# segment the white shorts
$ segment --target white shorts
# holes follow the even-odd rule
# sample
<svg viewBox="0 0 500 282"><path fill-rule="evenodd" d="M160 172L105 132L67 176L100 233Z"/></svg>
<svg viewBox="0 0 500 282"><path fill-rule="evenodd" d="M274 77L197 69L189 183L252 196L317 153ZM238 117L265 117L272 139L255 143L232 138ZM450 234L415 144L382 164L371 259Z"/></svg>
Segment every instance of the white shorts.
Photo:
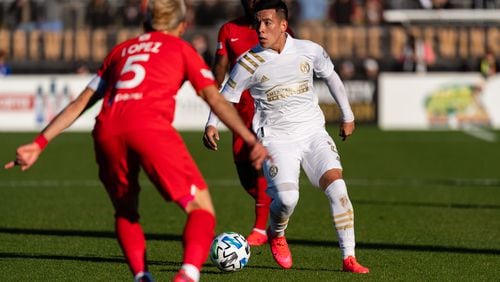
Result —
<svg viewBox="0 0 500 282"><path fill-rule="evenodd" d="M339 155L335 143L325 130L321 130L305 138L290 140L266 140L266 147L269 152L271 158L264 162L263 170L268 182L268 187L272 189L280 184L287 183L294 183L298 188L301 165L312 185L319 188L319 181L322 175L327 171L331 169L342 169Z"/></svg>

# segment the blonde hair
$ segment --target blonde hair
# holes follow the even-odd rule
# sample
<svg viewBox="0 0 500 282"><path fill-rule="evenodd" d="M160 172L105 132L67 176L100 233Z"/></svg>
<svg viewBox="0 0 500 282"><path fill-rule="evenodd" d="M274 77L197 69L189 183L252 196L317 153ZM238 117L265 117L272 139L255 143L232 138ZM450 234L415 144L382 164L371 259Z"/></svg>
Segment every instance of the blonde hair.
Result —
<svg viewBox="0 0 500 282"><path fill-rule="evenodd" d="M172 30L176 28L179 24L185 20L186 10L186 6L183 0L153 0L151 4L152 12L152 26L155 30L159 31Z"/></svg>

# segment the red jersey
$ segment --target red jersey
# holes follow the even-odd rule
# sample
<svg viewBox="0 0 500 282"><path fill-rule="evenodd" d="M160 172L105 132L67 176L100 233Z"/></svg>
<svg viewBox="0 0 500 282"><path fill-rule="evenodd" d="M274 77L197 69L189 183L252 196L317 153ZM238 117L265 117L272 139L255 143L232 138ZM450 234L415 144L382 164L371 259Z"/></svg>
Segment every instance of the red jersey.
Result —
<svg viewBox="0 0 500 282"><path fill-rule="evenodd" d="M222 56L228 55L231 68L235 64L239 56L240 56L251 48L258 44L258 37L256 32L246 18L247 17L241 17L226 23L220 28L218 36L218 45L216 54Z"/></svg>
<svg viewBox="0 0 500 282"><path fill-rule="evenodd" d="M241 17L226 23L220 28L218 36L218 44L216 54L222 56L228 55L231 68L235 64L238 58L247 51L259 43L257 34L250 21L249 23L246 17ZM293 33L288 27L287 32L293 36Z"/></svg>
<svg viewBox="0 0 500 282"><path fill-rule="evenodd" d="M161 129L170 127L174 117L175 105L175 96L185 80L189 80L197 92L207 86L215 84L213 75L200 56L188 43L179 38L159 32L151 32L126 41L116 46L105 59L97 74L100 79L98 93L103 95L103 103L101 111L96 119L96 131L107 132L120 132L131 129Z"/></svg>
<svg viewBox="0 0 500 282"><path fill-rule="evenodd" d="M246 18L247 17L241 17L226 23L220 28L218 36L218 44L216 54L220 56L228 56L231 69L234 65L239 57L240 56L253 47L258 44L258 37L256 32ZM248 91L245 91L242 95L239 103L234 106L247 127L251 129L251 125L254 113L254 103L253 99Z"/></svg>

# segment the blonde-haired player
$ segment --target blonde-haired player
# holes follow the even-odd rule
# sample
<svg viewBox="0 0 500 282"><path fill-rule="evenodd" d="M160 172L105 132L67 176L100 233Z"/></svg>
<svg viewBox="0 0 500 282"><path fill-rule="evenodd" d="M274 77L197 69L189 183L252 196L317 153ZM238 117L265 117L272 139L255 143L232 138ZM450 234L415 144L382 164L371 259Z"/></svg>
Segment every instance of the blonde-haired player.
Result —
<svg viewBox="0 0 500 282"><path fill-rule="evenodd" d="M215 222L214 210L207 185L178 133L172 126L175 108L175 96L186 79L190 81L200 97L204 99L227 126L239 134L252 149L251 158L257 170L268 153L243 123L234 109L219 93L212 73L201 58L191 46L180 38L185 28L186 7L182 0L155 0L151 2L152 12L151 26L153 30L115 46L105 59L96 76L76 99L71 103L29 144L21 146L17 149L15 160L6 164L5 169L18 165L24 171L33 165L47 144L73 122L98 99L104 100L93 131L96 159L99 166L99 176L106 189L115 209L115 229L118 241L136 281L153 281L147 265L145 237L139 221L138 205L140 188L138 179L139 171L143 169L165 200L174 201L187 215L183 236L184 253L182 266L173 281L198 281L201 267L206 260L214 234Z"/></svg>

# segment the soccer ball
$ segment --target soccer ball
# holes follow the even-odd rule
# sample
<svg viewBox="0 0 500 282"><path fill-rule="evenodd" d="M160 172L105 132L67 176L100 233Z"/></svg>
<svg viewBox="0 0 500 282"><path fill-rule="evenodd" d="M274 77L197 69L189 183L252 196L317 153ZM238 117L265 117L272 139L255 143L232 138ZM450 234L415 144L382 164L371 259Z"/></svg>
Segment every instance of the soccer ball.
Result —
<svg viewBox="0 0 500 282"><path fill-rule="evenodd" d="M244 268L247 264L249 260L251 252L250 253L250 248L244 236L234 232L224 232L219 235L213 240L210 251L210 259L213 264L222 271L231 272L238 271Z"/></svg>

